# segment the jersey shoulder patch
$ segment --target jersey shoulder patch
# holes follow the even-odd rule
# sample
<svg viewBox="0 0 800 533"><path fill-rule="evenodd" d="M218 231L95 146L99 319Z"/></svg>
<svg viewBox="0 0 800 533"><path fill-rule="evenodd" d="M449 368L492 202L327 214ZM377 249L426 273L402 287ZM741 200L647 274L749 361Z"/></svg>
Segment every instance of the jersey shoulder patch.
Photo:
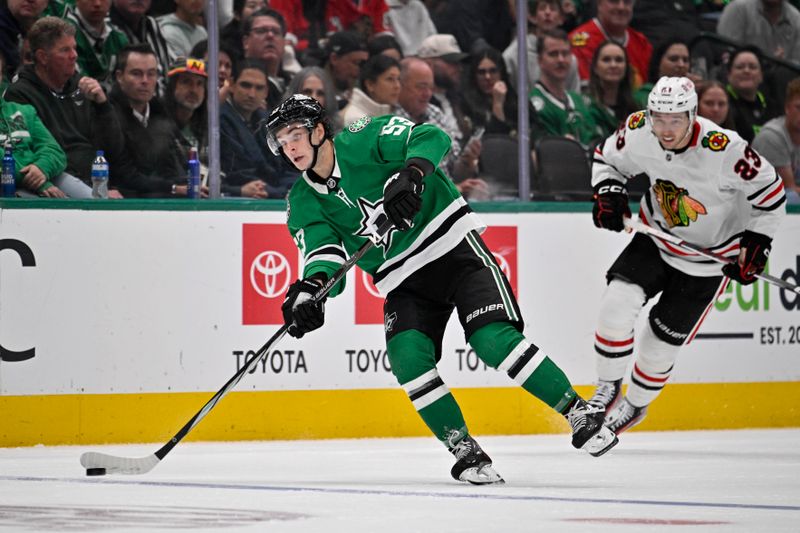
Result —
<svg viewBox="0 0 800 533"><path fill-rule="evenodd" d="M628 129L633 130L640 128L644 126L646 122L646 117L645 112L641 111L636 112L629 116L627 124Z"/></svg>
<svg viewBox="0 0 800 533"><path fill-rule="evenodd" d="M371 117L365 116L354 121L348 125L347 129L352 133L356 133L364 129L371 121Z"/></svg>
<svg viewBox="0 0 800 533"><path fill-rule="evenodd" d="M709 131L701 141L702 146L714 152L724 151L730 142L730 138L725 133L718 131Z"/></svg>

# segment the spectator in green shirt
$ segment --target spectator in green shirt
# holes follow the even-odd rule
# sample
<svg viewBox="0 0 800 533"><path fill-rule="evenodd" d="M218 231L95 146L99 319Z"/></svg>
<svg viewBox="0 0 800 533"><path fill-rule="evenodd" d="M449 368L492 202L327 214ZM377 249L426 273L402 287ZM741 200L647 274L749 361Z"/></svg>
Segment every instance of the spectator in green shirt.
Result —
<svg viewBox="0 0 800 533"><path fill-rule="evenodd" d="M545 136L563 136L571 138L586 146L599 137L596 131L596 126L581 95L567 90L566 83L572 58L571 47L566 33L558 28L544 33L538 37L537 46L539 53L540 78L530 93L531 113L533 125L530 134L535 141Z"/></svg>

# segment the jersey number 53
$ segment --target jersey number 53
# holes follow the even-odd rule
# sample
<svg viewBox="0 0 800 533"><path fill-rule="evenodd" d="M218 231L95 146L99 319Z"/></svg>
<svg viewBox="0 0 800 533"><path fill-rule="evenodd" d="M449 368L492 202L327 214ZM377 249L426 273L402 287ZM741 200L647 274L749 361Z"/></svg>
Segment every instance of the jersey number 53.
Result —
<svg viewBox="0 0 800 533"><path fill-rule="evenodd" d="M393 135L397 136L403 134L407 127L412 127L414 123L404 118L397 116L393 116L390 120L380 131L380 135Z"/></svg>

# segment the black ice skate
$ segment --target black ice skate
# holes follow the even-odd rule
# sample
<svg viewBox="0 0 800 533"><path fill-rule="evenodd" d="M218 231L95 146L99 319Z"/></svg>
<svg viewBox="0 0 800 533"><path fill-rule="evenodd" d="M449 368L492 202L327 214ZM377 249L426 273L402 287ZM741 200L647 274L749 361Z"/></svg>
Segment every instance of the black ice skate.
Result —
<svg viewBox="0 0 800 533"><path fill-rule="evenodd" d="M618 438L614 433L603 425L604 417L604 411L589 404L578 396L564 415L572 428L572 444L575 448L587 451L590 455L598 457L606 453L618 443Z"/></svg>
<svg viewBox="0 0 800 533"><path fill-rule="evenodd" d="M598 408L608 413L617 405L622 395L622 379L614 381L607 381L599 380L593 395L587 402L590 406Z"/></svg>
<svg viewBox="0 0 800 533"><path fill-rule="evenodd" d="M635 407L629 402L627 398L623 398L621 402L612 411L607 414L605 422L605 426L617 435L638 424L645 418L647 410L647 406L639 407Z"/></svg>
<svg viewBox="0 0 800 533"><path fill-rule="evenodd" d="M499 484L504 483L503 478L493 469L491 458L485 453L474 439L468 435L449 450L456 456L457 461L451 470L452 477L457 480L478 485L498 483Z"/></svg>

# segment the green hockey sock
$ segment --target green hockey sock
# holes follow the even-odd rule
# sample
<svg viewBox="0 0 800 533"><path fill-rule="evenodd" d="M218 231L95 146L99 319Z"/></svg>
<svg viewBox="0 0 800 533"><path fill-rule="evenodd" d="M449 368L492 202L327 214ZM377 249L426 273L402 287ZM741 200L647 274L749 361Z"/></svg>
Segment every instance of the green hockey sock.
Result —
<svg viewBox="0 0 800 533"><path fill-rule="evenodd" d="M461 411L455 399L440 377L436 368L434 343L429 337L416 330L409 330L396 335L386 344L393 373L409 397L420 416L435 436L449 448L467 434L467 428Z"/></svg>
<svg viewBox="0 0 800 533"><path fill-rule="evenodd" d="M469 342L475 350L478 357L490 366L504 371L527 391L561 413L577 395L565 374L551 359L535 346L527 342L522 334L508 322L494 322L481 327L470 337Z"/></svg>

